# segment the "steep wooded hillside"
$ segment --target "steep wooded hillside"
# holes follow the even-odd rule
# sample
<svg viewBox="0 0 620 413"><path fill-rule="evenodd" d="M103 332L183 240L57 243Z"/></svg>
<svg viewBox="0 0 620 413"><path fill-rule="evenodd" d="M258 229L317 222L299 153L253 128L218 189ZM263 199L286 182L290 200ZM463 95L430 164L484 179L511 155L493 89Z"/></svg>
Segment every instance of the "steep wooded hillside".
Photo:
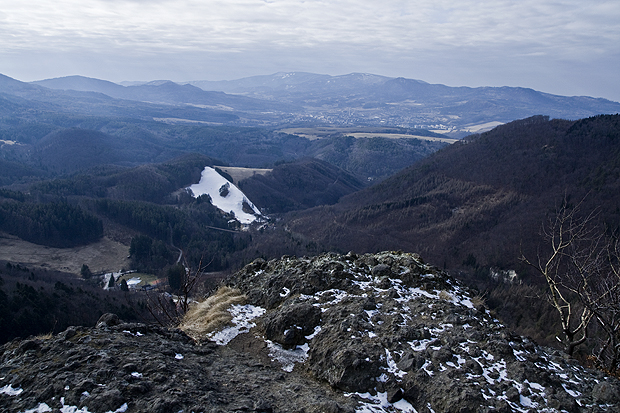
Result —
<svg viewBox="0 0 620 413"><path fill-rule="evenodd" d="M356 191L363 187L362 183L347 172L328 163L311 158L307 158L291 163L287 163L276 166L271 172L265 175L255 175L241 181L238 185L252 201L266 213L277 213L309 208L319 205L336 203L343 196Z"/></svg>
<svg viewBox="0 0 620 413"><path fill-rule="evenodd" d="M611 233L620 227L620 115L604 115L577 121L553 120L540 116L510 123L480 135L474 135L437 153L379 184L344 198L337 204L291 215L288 224L293 231L331 248L346 251L376 251L384 249L398 249L420 252L433 262L451 269L459 268L465 261L478 266L494 266L505 269L519 267L519 254L523 252L535 255L540 240L538 233L547 216L558 208L566 196L573 204L585 198L582 211L599 210L602 223Z"/></svg>

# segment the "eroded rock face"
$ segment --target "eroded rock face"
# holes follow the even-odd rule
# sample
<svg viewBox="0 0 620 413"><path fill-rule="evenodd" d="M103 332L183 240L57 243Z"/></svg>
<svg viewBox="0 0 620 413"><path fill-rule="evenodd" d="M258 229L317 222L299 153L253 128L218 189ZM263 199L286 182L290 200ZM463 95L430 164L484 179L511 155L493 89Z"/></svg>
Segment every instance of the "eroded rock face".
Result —
<svg viewBox="0 0 620 413"><path fill-rule="evenodd" d="M248 302L230 307L234 325L224 327L238 335L221 346L205 339L194 342L182 332L139 324L127 324L108 314L93 328L73 327L51 338L33 338L9 343L0 348L0 411L85 411L93 412L241 412L391 412L594 411L617 412L620 408L618 381L582 367L554 350L541 348L529 340L510 333L481 306L475 306L468 291L448 275L425 263L415 254L386 252L377 254L357 255L324 254L313 258L284 257L273 261L256 260L226 281L246 294Z"/></svg>
<svg viewBox="0 0 620 413"><path fill-rule="evenodd" d="M249 265L229 280L229 284L244 291L253 305L262 306L268 310L264 317L268 320L303 319L309 305L321 310L320 323L313 317L306 327L315 326L315 334L296 335L297 350L305 350L307 355L295 369L309 371L316 379L326 382L379 411L398 409L422 411L518 411L538 410L561 411L613 411L612 406L619 406L617 379L603 379L602 373L586 370L557 352L540 348L528 339L511 334L481 306L474 305L470 292L445 273L425 263L415 254L385 252L376 254L357 255L352 253L346 255L326 254L311 258L286 257L268 262L261 260ZM268 327L263 333L270 339L283 344L272 336ZM301 309L296 317L295 309Z"/></svg>

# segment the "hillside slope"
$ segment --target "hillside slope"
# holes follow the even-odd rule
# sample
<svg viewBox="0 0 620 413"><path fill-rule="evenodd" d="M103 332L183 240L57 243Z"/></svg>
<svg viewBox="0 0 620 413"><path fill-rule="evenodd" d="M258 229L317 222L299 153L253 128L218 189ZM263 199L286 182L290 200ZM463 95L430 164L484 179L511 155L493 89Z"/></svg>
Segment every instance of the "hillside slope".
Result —
<svg viewBox="0 0 620 413"><path fill-rule="evenodd" d="M362 183L345 171L325 162L310 158L306 158L295 162L278 165L270 172L264 175L254 175L239 182L239 186L254 203L266 213L279 213L294 210L310 208L319 205L334 204L343 196L356 191L363 187Z"/></svg>
<svg viewBox="0 0 620 413"><path fill-rule="evenodd" d="M446 148L379 184L344 198L336 205L292 214L287 221L291 230L332 248L344 251L376 251L386 249L417 251L447 268L458 268L470 255L481 266L497 266L505 269L518 267L521 251L535 256L540 239L539 232L548 215L558 208L566 195L573 204L585 197L582 211L598 210L603 224L612 232L620 228L620 115L608 115L575 121L551 120L545 117L534 117L504 125Z"/></svg>
<svg viewBox="0 0 620 413"><path fill-rule="evenodd" d="M123 322L113 315L104 315L94 328L71 327L57 335L10 342L0 348L0 407L6 411L161 412L293 412L487 412L491 411L616 412L620 405L618 380L587 369L549 349L537 346L529 339L512 334L479 305L474 305L471 293L446 274L423 262L418 255L386 252L362 256L327 254L310 258L254 261L227 281L229 287L216 294L181 325L194 340L180 330ZM225 319L213 329L203 329L216 318Z"/></svg>

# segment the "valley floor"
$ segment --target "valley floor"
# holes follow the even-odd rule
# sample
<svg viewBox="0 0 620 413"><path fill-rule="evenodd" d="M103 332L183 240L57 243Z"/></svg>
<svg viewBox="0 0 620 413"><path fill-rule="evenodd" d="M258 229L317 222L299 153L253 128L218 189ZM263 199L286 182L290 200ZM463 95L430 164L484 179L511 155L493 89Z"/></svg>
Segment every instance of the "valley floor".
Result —
<svg viewBox="0 0 620 413"><path fill-rule="evenodd" d="M130 247L106 237L104 237L98 242L83 246L72 248L56 248L39 245L27 242L6 233L0 233L0 259L15 264L40 267L48 269L80 274L81 267L84 263L95 273L113 271L118 271L123 268L129 269L128 251Z"/></svg>

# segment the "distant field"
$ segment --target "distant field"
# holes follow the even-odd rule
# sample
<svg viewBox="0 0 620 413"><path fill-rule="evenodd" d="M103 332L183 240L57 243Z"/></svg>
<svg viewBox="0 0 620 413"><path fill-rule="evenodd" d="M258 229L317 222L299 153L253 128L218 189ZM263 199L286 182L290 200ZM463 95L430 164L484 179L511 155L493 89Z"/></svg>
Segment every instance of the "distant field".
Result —
<svg viewBox="0 0 620 413"><path fill-rule="evenodd" d="M73 248L53 248L30 243L8 234L0 233L0 259L8 261L14 264L19 263L26 266L34 266L73 273L79 276L82 264L87 264L93 273L120 271L122 268L129 269L128 255L129 247L105 237L100 242Z"/></svg>
<svg viewBox="0 0 620 413"><path fill-rule="evenodd" d="M348 127L324 126L326 127L294 128L282 129L281 132L292 134L312 140L322 139L337 134L343 134L348 136L352 136L356 138L365 138L380 137L392 139L398 139L407 138L453 143L458 140L446 138L393 133L385 132L386 128L360 127Z"/></svg>
<svg viewBox="0 0 620 413"><path fill-rule="evenodd" d="M347 135L357 138L367 138L380 137L392 139L418 139L422 140L442 142L451 143L458 141L457 139L434 137L423 136L404 134L380 133L351 133Z"/></svg>
<svg viewBox="0 0 620 413"><path fill-rule="evenodd" d="M489 122L481 124L467 126L461 129L473 133L479 133L487 131L492 129L498 126L503 124L502 122L492 121L494 122Z"/></svg>
<svg viewBox="0 0 620 413"><path fill-rule="evenodd" d="M218 166L218 168L230 175L233 179L235 185L242 180L258 174L260 175L264 175L272 171L272 169L245 168L239 167L226 167Z"/></svg>
<svg viewBox="0 0 620 413"><path fill-rule="evenodd" d="M283 129L279 131L281 132L291 134L306 138L310 140L314 140L324 138L334 134L344 133L356 131L360 131L360 128L352 129L354 128L336 127L324 126L326 127L299 128L293 128Z"/></svg>
<svg viewBox="0 0 620 413"><path fill-rule="evenodd" d="M131 279L140 279L140 283L135 284L135 288L139 288L148 284L148 285L155 286L158 280L158 277L152 274L140 273L131 273L129 274L124 274L118 279L116 283L120 284L121 280L125 279L128 284Z"/></svg>

